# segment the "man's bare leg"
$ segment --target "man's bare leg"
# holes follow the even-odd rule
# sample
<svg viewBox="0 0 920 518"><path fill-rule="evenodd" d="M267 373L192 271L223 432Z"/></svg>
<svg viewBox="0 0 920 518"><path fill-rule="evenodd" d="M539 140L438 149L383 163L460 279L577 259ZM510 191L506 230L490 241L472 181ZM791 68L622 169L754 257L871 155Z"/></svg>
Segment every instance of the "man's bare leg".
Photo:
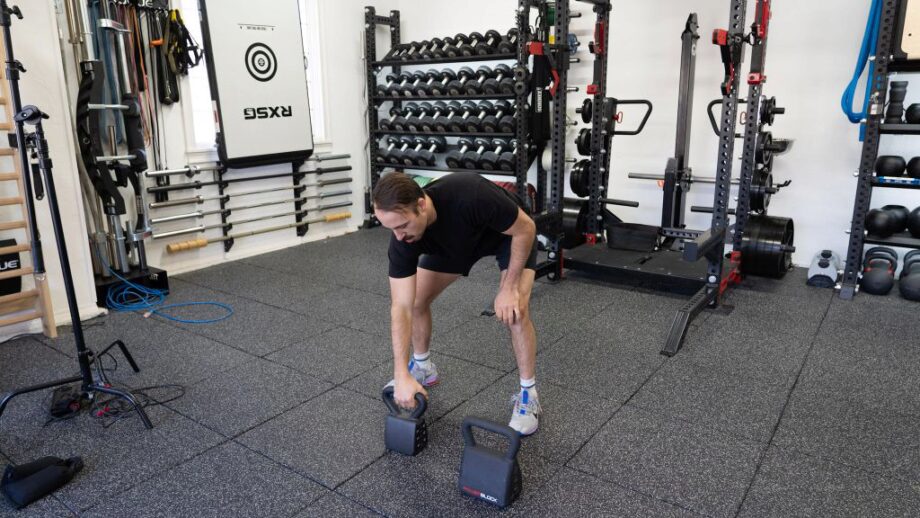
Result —
<svg viewBox="0 0 920 518"><path fill-rule="evenodd" d="M529 304L535 277L535 271L530 269L523 269L520 279L520 293L521 317L513 324L508 326L511 333L511 340L521 379L533 379L535 375L536 335L529 311ZM501 279L503 285L507 271L502 271Z"/></svg>
<svg viewBox="0 0 920 518"><path fill-rule="evenodd" d="M444 273L418 268L417 271L415 304L413 308L412 323L412 338L413 352L418 355L426 354L429 350L432 331L431 303L452 283L459 278L459 274Z"/></svg>

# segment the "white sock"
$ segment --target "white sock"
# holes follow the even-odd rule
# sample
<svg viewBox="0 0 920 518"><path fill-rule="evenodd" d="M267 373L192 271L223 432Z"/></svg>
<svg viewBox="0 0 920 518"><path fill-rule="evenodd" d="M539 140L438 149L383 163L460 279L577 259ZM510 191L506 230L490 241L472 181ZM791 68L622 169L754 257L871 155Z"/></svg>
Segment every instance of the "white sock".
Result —
<svg viewBox="0 0 920 518"><path fill-rule="evenodd" d="M428 368L430 365L430 351L422 354L414 353L413 358L415 362L419 367L424 368Z"/></svg>
<svg viewBox="0 0 920 518"><path fill-rule="evenodd" d="M536 382L535 377L530 379L520 378L520 385L522 390L527 390L536 391L535 386Z"/></svg>

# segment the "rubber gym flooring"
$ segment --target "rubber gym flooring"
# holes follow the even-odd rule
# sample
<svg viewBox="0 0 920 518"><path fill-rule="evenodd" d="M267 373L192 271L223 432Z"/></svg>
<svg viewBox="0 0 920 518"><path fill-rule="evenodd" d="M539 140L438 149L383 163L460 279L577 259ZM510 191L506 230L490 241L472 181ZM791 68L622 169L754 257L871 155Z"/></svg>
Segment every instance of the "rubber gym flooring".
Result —
<svg viewBox="0 0 920 518"><path fill-rule="evenodd" d="M917 306L899 298L862 295L845 303L830 291L806 287L804 269L791 272L783 281L749 280L726 299L731 312L706 312L696 320L679 355L669 359L658 354L673 315L685 299L599 285L573 277L555 285L538 282L531 302L538 335L538 386L545 413L539 433L525 440L519 456L525 483L521 498L504 513L458 494L457 479L462 445L459 424L467 414L507 422L518 377L506 332L493 318L478 315L494 298L498 274L494 261L481 260L471 276L451 286L435 304L433 356L444 381L433 390L428 414L432 444L415 459L384 452L382 433L385 411L378 392L391 375L385 229L363 231L172 278L170 302L220 300L236 310L232 318L212 325L181 325L136 314L115 314L87 322L86 336L96 350L121 337L143 369L135 375L117 353L112 379L131 388L180 383L187 389L180 399L148 409L156 428L146 431L135 416L108 425L87 415L46 425L48 393L16 398L0 420L0 464L25 462L45 455L82 456L87 466L69 485L19 513L0 502L0 514L16 516L420 516L920 516L920 321ZM62 338L24 337L0 345L0 391L76 373L72 337L62 328Z"/></svg>

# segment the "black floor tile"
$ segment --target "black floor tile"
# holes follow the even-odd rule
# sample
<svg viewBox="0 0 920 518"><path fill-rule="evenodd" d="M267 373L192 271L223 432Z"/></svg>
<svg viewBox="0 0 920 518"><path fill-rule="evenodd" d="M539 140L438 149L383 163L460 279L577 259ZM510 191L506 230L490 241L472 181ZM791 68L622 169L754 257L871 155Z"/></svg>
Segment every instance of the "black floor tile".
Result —
<svg viewBox="0 0 920 518"><path fill-rule="evenodd" d="M46 518L50 517L59 518L69 518L78 516L71 511L63 504L52 495L50 495L35 502L22 509L16 509L5 499L0 499L0 517L21 518Z"/></svg>
<svg viewBox="0 0 920 518"><path fill-rule="evenodd" d="M724 304L733 308L727 315L716 311L707 322L717 326L744 327L767 334L780 332L805 338L815 336L828 309L830 298L821 298L809 301L798 298L781 297L765 293L747 290L731 290L723 301Z"/></svg>
<svg viewBox="0 0 920 518"><path fill-rule="evenodd" d="M555 463L563 464L576 453L610 418L620 405L615 402L596 398L547 383L542 383L538 382L537 389L543 412L538 430L535 434L524 439L521 454L542 456ZM520 391L519 374L515 372L506 376L448 414L443 420L459 426L466 416L476 416L504 424L510 421L512 408L511 398Z"/></svg>
<svg viewBox="0 0 920 518"><path fill-rule="evenodd" d="M691 511L576 471L564 467L548 481L533 498L514 508L510 514L514 516L546 516L579 518L589 516L597 516L631 518L640 516L657 517L695 517L700 515Z"/></svg>
<svg viewBox="0 0 920 518"><path fill-rule="evenodd" d="M712 516L734 516L765 446L711 430L699 425L668 419L628 405L618 412L613 419L566 465L636 491Z"/></svg>
<svg viewBox="0 0 920 518"><path fill-rule="evenodd" d="M822 326L820 338L829 343L836 343L842 349L855 355L884 356L896 355L901 358L916 360L920 355L916 337L920 334L920 322L917 318L920 304L903 301L899 304L890 302L882 302L886 298L867 295L860 295L849 302L836 298L832 302Z"/></svg>
<svg viewBox="0 0 920 518"><path fill-rule="evenodd" d="M261 359L255 359L229 371L214 376L188 389L183 397L171 403L170 407L198 422L228 437L232 437L295 407L329 389L332 385L284 366Z"/></svg>
<svg viewBox="0 0 920 518"><path fill-rule="evenodd" d="M439 372L440 382L435 386L429 388L429 405L426 414L430 422L436 420L502 377L501 371L434 352L431 357ZM393 377L392 360L382 364L345 384L346 387L376 399L380 399L382 389ZM384 408L382 402L380 408Z"/></svg>
<svg viewBox="0 0 920 518"><path fill-rule="evenodd" d="M882 407L851 400L836 399L833 394L796 391L784 413L783 418L774 440L774 444L870 471L920 482L920 429L917 416L901 414Z"/></svg>
<svg viewBox="0 0 920 518"><path fill-rule="evenodd" d="M315 298L312 302L309 310L309 314L324 321L360 330L372 334L389 339L391 335L390 298L373 293L344 287L338 287Z"/></svg>
<svg viewBox="0 0 920 518"><path fill-rule="evenodd" d="M806 517L875 516L916 516L920 505L920 491L915 484L876 475L867 472L780 448L771 447L767 454L742 508L739 517L784 517L801 516Z"/></svg>
<svg viewBox="0 0 920 518"><path fill-rule="evenodd" d="M680 354L667 362L632 399L631 403L649 410L659 415L680 419L742 436L755 441L768 442L779 419L795 378L795 372L779 372L773 377L756 377L736 373L731 365L720 366L701 366L686 360Z"/></svg>
<svg viewBox="0 0 920 518"><path fill-rule="evenodd" d="M289 516L318 498L324 491L320 485L250 450L231 442L214 448L191 460L164 472L112 498L105 500L83 515L89 517L104 517L205 516L222 517L229 516L266 517Z"/></svg>
<svg viewBox="0 0 920 518"><path fill-rule="evenodd" d="M84 510L159 473L195 456L223 441L221 436L166 408L160 406L146 409L155 428L147 431L135 415L104 428L100 421L83 414L75 419L50 425L46 428L33 429L33 434L49 439L33 441L28 449L23 448L13 453L4 448L14 462L23 463L48 455L66 458L79 455L83 458L86 467L69 483L54 494L73 509Z"/></svg>
<svg viewBox="0 0 920 518"><path fill-rule="evenodd" d="M368 518L379 517L381 515L335 492L327 491L325 495L295 516L293 518Z"/></svg>
<svg viewBox="0 0 920 518"><path fill-rule="evenodd" d="M286 310L179 281L173 283L181 286L181 294L172 300L171 304L193 301L214 301L229 305L233 310L233 314L224 320L205 324L188 324L169 321L166 322L186 331L210 338L217 341L257 356L262 356L291 345L332 328L333 324L314 317ZM178 307L175 312L167 310L171 314L187 320L203 320L224 315L225 310L211 306Z"/></svg>
<svg viewBox="0 0 920 518"><path fill-rule="evenodd" d="M334 389L240 436L237 441L308 477L321 483L328 488L334 488L360 471L384 453L383 432L385 408L377 401L344 389Z"/></svg>
<svg viewBox="0 0 920 518"><path fill-rule="evenodd" d="M326 332L271 354L266 358L301 372L335 384L340 384L377 366L392 358L392 349L388 341L380 337L345 327L336 327Z"/></svg>
<svg viewBox="0 0 920 518"><path fill-rule="evenodd" d="M283 307L299 313L298 309L307 307L311 298L331 289L335 286L330 280L309 276L306 271L295 273L285 273L260 267L257 262L252 264L250 259L221 265L178 276L177 280L209 288L214 290L278 307ZM182 285L170 286L176 290L176 295L181 293Z"/></svg>
<svg viewBox="0 0 920 518"><path fill-rule="evenodd" d="M513 351L510 331L506 326L491 316L481 316L475 318L471 321L437 337L432 344L432 348L437 351L506 372L516 369L517 365ZM545 345L537 334L537 348L538 354Z"/></svg>
<svg viewBox="0 0 920 518"><path fill-rule="evenodd" d="M407 457L390 452L353 478L347 481L338 491L350 498L389 516L414 517L447 516L493 516L500 513L495 507L460 494L458 483L463 440L459 428L451 423L437 423L430 432L430 440L428 448L415 457ZM541 487L559 467L538 456L518 454L523 480L523 490L520 498L510 509L522 504L539 493Z"/></svg>
<svg viewBox="0 0 920 518"><path fill-rule="evenodd" d="M652 342L638 344L629 337L622 337L616 334L598 335L591 331L580 331L560 339L549 351L537 355L537 379L550 382L569 389L623 402L633 395L664 362L666 358L659 353Z"/></svg>
<svg viewBox="0 0 920 518"><path fill-rule="evenodd" d="M813 341L811 336L792 335L781 332L766 333L744 326L724 325L716 319L711 319L700 325L698 331L688 334L681 349L675 357L668 361L679 362L687 362L706 367L714 367L735 375L770 382L785 378L800 371Z"/></svg>

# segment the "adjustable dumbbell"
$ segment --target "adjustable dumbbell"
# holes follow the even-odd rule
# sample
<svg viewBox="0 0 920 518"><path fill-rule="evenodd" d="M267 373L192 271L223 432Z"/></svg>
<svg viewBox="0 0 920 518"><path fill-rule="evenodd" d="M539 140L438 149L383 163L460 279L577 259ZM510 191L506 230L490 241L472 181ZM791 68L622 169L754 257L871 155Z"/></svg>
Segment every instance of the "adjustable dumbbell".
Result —
<svg viewBox="0 0 920 518"><path fill-rule="evenodd" d="M381 119L378 124L381 129L386 130L391 130L402 131L404 127L405 121L403 114L404 112L394 106L389 111L390 119Z"/></svg>
<svg viewBox="0 0 920 518"><path fill-rule="evenodd" d="M393 151L395 147L399 142L397 138L393 137L388 137L386 142L390 145L385 149L379 149L376 159L376 163L379 165L383 165L390 162L390 155Z"/></svg>
<svg viewBox="0 0 920 518"><path fill-rule="evenodd" d="M509 114L514 113L514 107L509 101L495 101L494 107L495 111L493 113L482 118L480 124L480 128L482 132L491 133L501 132L506 133L510 133L514 131L514 116Z"/></svg>
<svg viewBox="0 0 920 518"><path fill-rule="evenodd" d="M466 82L464 86L465 93L468 95L475 95L481 93L484 82L492 77L493 73L492 68L485 66L480 66L476 72L476 79Z"/></svg>
<svg viewBox="0 0 920 518"><path fill-rule="evenodd" d="M478 147L476 151L467 151L463 156L463 167L467 169L477 169L481 168L481 161L483 153L488 150L491 144L487 139L478 138L474 140L474 145Z"/></svg>
<svg viewBox="0 0 920 518"><path fill-rule="evenodd" d="M463 95L466 91L465 85L476 76L471 67L462 67L457 72L457 79L450 82L447 86L448 95L455 96Z"/></svg>
<svg viewBox="0 0 920 518"><path fill-rule="evenodd" d="M447 154L446 159L447 166L452 169L459 169L463 167L463 157L469 149L473 147L474 143L473 141L467 138L461 138L457 140L459 148L452 151Z"/></svg>
<svg viewBox="0 0 920 518"><path fill-rule="evenodd" d="M492 53L492 48L485 44L485 37L481 33L475 32L470 33L468 42L462 44L458 47L462 56L475 56L473 55L484 56Z"/></svg>
<svg viewBox="0 0 920 518"><path fill-rule="evenodd" d="M500 170L500 165L499 164L501 156L510 146L509 141L502 139L493 139L491 143L495 146L493 150L485 151L479 161L481 169L488 170Z"/></svg>
<svg viewBox="0 0 920 518"><path fill-rule="evenodd" d="M466 101L460 106L463 112L462 115L454 115L450 120L449 131L458 133L467 131L466 129L467 125L467 121L470 117L477 109L477 107L475 103L471 101Z"/></svg>
<svg viewBox="0 0 920 518"><path fill-rule="evenodd" d="M489 115L493 111L494 107L492 103L488 101L481 101L478 107L479 113L471 116L466 120L465 127L465 131L473 133L482 131L482 124L483 118Z"/></svg>
<svg viewBox="0 0 920 518"><path fill-rule="evenodd" d="M420 166L435 166L436 162L435 152L443 152L447 145L446 141L444 137L436 136L430 136L422 140L425 144L429 146L427 149L422 149L417 152L415 158L415 163Z"/></svg>
<svg viewBox="0 0 920 518"><path fill-rule="evenodd" d="M864 292L875 295L886 295L892 289L894 282L894 273L897 267L898 259L897 253L892 249L885 247L875 247L868 250L865 255L862 278L860 280L860 284Z"/></svg>
<svg viewBox="0 0 920 518"><path fill-rule="evenodd" d="M499 64L494 67L493 76L487 79L482 83L481 90L483 94L495 94L499 93L506 94L514 94L514 81L512 77L513 73L510 67L505 64Z"/></svg>
<svg viewBox="0 0 920 518"><path fill-rule="evenodd" d="M460 48L463 45L469 44L470 39L466 34L459 33L452 39L452 43L444 49L446 56L450 58L454 58L463 55Z"/></svg>
<svg viewBox="0 0 920 518"><path fill-rule="evenodd" d="M413 142L411 137L399 137L397 144L402 146L397 149L391 149L387 155L387 160L390 164L399 165L403 162L402 158L404 153L409 149Z"/></svg>

